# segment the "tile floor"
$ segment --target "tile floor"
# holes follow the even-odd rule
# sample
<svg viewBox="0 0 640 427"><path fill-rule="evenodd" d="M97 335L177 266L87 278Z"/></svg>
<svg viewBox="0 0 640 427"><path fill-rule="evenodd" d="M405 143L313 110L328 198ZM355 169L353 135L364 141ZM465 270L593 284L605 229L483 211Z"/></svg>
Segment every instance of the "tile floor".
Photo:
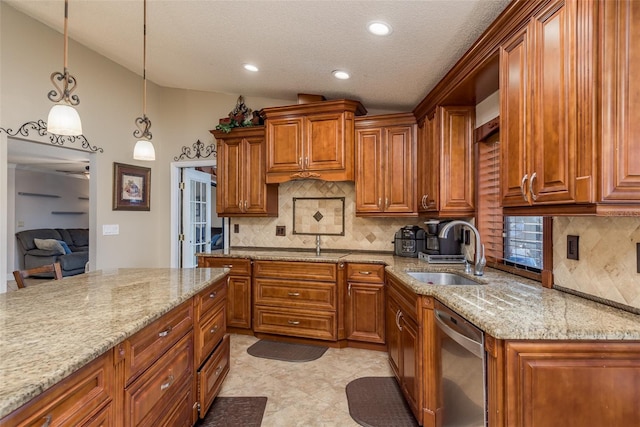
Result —
<svg viewBox="0 0 640 427"><path fill-rule="evenodd" d="M348 348L339 349L329 348L321 358L311 362L294 363L253 357L246 352L247 348L259 339L252 336L231 334L231 360L230 371L221 389L220 396L266 396L268 399L261 427L336 427L359 426L349 415L345 387L351 380L366 376L393 376L385 352Z"/></svg>

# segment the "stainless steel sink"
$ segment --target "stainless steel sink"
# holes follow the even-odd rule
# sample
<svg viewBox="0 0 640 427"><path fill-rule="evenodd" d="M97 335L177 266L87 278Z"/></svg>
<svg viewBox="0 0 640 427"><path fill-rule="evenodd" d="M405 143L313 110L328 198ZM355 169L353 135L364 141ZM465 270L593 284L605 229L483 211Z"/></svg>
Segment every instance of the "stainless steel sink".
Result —
<svg viewBox="0 0 640 427"><path fill-rule="evenodd" d="M417 280L428 284L443 285L481 285L481 282L475 281L459 275L451 273L439 272L407 272L405 273Z"/></svg>

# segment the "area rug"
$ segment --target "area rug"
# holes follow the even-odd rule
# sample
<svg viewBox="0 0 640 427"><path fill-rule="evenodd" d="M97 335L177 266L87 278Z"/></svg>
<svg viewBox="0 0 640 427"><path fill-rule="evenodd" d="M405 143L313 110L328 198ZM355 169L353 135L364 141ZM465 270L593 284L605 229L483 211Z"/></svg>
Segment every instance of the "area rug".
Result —
<svg viewBox="0 0 640 427"><path fill-rule="evenodd" d="M418 424L403 396L397 381L392 377L364 377L351 381L346 387L346 392L350 416L359 424L368 427L418 427Z"/></svg>
<svg viewBox="0 0 640 427"><path fill-rule="evenodd" d="M325 353L328 347L324 346L320 346L301 344L264 340L260 340L249 347L246 351L252 356L257 357L284 361L293 362L306 362L318 359Z"/></svg>
<svg viewBox="0 0 640 427"><path fill-rule="evenodd" d="M267 401L267 397L217 397L214 401L210 409L205 418L198 423L195 427L236 427L240 426L247 427L260 427Z"/></svg>

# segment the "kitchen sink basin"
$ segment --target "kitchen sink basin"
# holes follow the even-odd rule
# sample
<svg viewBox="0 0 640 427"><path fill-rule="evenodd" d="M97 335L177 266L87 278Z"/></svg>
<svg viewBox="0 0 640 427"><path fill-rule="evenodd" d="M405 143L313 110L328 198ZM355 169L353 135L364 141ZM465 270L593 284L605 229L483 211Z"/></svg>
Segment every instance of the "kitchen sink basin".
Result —
<svg viewBox="0 0 640 427"><path fill-rule="evenodd" d="M408 275L421 282L438 285L481 285L481 283L453 273L435 272L407 272Z"/></svg>

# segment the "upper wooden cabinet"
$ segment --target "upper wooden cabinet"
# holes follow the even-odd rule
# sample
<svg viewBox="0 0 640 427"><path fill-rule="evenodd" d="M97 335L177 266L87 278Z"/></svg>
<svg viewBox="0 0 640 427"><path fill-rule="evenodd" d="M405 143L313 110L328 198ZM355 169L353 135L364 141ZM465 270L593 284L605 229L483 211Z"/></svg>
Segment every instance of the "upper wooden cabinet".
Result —
<svg viewBox="0 0 640 427"><path fill-rule="evenodd" d="M552 2L530 20L528 24L501 47L501 98L502 186L503 206L519 206L537 204L575 203L577 102L576 81L576 24L577 8L575 2L561 0Z"/></svg>
<svg viewBox="0 0 640 427"><path fill-rule="evenodd" d="M356 216L397 216L416 215L415 182L416 121L412 113L395 114L358 118L355 125L356 131Z"/></svg>
<svg viewBox="0 0 640 427"><path fill-rule="evenodd" d="M354 177L354 116L366 114L366 110L358 101L344 100L337 100L262 109L261 114L265 119L266 133L266 183L278 183L298 179L321 179L327 181L352 181Z"/></svg>
<svg viewBox="0 0 640 427"><path fill-rule="evenodd" d="M217 156L218 162L217 177L216 210L219 216L278 216L278 190L276 185L266 185L265 180L265 156L264 127L235 128L229 133L213 130L211 132L217 140Z"/></svg>
<svg viewBox="0 0 640 427"><path fill-rule="evenodd" d="M437 217L466 217L473 216L475 211L475 180L473 154L473 132L475 120L475 107L457 106L442 106L436 108L435 114L420 121L418 128L418 211Z"/></svg>

